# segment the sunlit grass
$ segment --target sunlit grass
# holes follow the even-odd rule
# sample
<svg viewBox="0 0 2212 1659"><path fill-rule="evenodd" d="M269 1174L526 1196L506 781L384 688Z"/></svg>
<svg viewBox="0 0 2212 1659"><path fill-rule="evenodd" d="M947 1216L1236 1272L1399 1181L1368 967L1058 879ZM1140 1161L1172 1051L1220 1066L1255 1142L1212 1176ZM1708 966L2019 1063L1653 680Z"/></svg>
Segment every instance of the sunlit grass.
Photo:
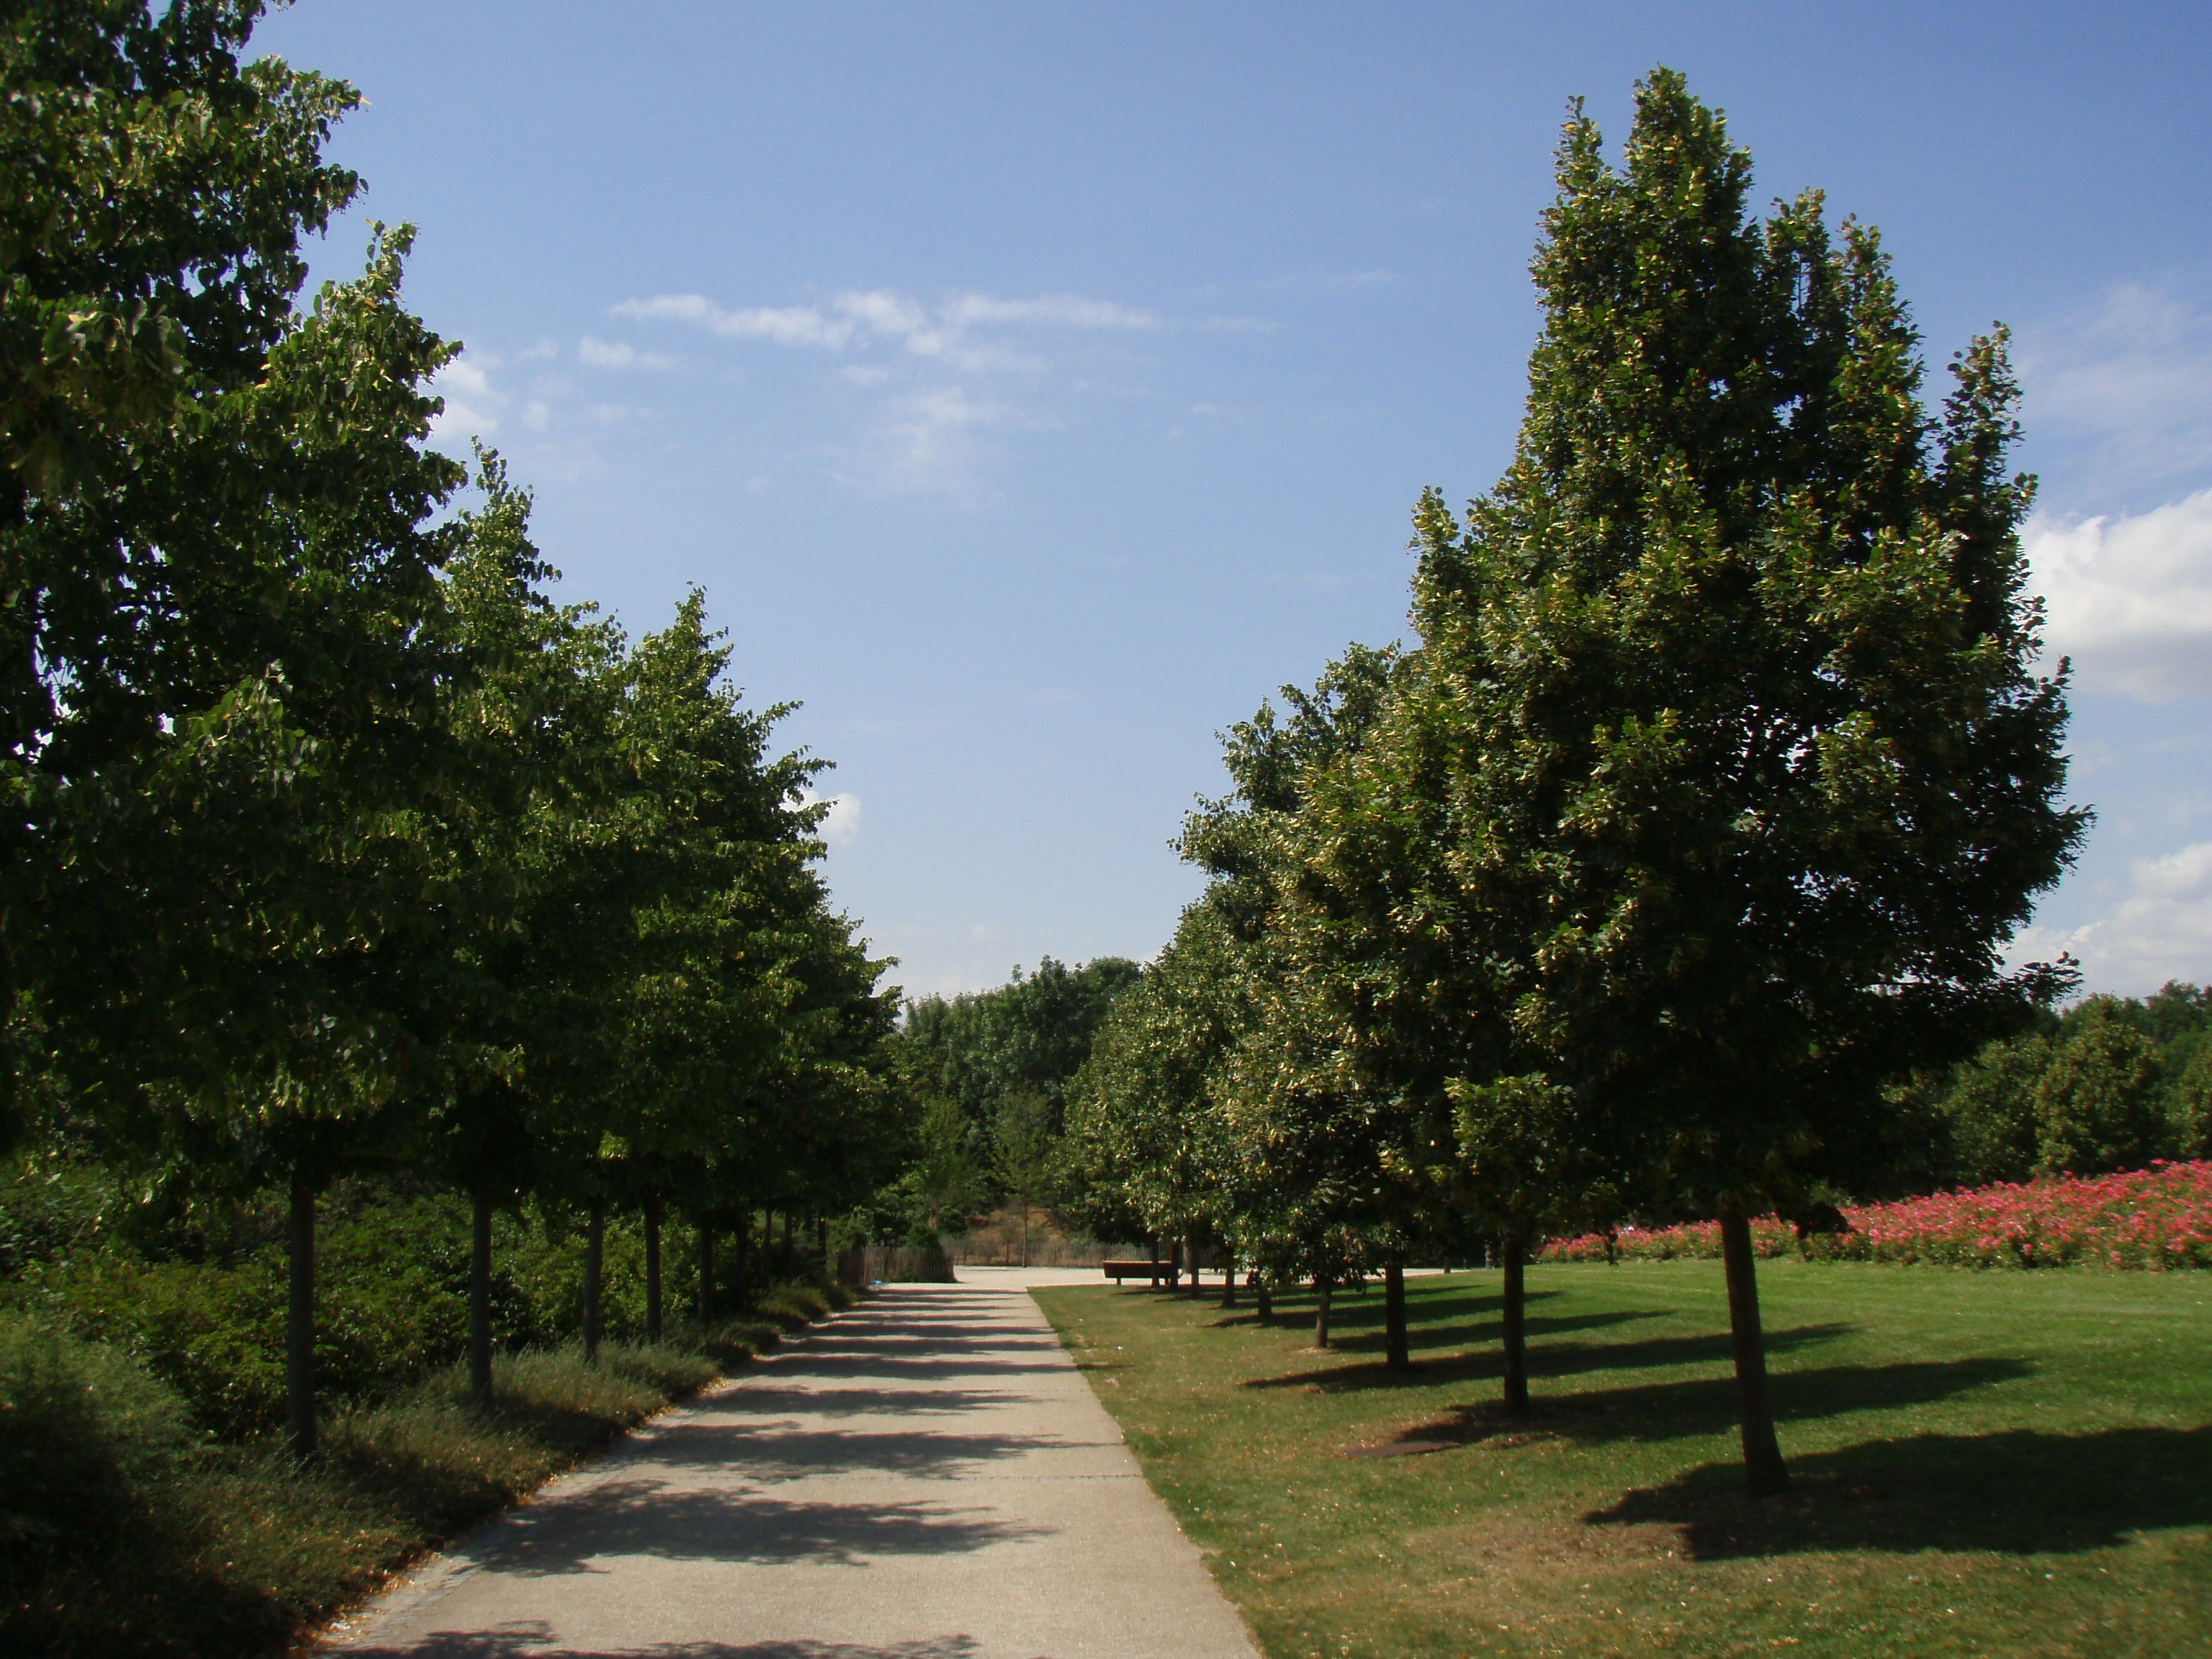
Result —
<svg viewBox="0 0 2212 1659"><path fill-rule="evenodd" d="M1708 1261L1531 1268L1532 1417L1518 1423L1497 1413L1497 1274L1411 1280L1416 1372L1400 1378L1381 1365L1381 1293L1337 1299L1338 1352L1310 1351L1310 1297L1278 1297L1278 1322L1143 1291L1079 1288L1037 1293L1145 1467L1273 1659L1464 1655L2118 1656L2212 1654L2212 1273L2005 1273L1775 1262L1760 1267L1776 1401L1797 1489L1789 1499L1753 1504L1741 1493L1721 1269ZM1346 1449L1442 1442L1425 1455L1345 1457Z"/></svg>

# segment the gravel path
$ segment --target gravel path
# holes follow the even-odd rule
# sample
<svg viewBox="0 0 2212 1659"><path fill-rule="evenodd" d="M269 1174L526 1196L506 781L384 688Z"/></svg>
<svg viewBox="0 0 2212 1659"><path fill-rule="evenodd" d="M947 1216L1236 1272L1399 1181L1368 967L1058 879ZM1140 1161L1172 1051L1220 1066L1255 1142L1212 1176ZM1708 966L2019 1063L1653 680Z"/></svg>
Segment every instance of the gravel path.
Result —
<svg viewBox="0 0 2212 1659"><path fill-rule="evenodd" d="M982 1272L959 1285L890 1285L807 1339L628 1439L605 1459L551 1486L388 1594L332 1634L329 1651L422 1659L647 1656L659 1659L1259 1659L1251 1642L1025 1290L1037 1274Z"/></svg>

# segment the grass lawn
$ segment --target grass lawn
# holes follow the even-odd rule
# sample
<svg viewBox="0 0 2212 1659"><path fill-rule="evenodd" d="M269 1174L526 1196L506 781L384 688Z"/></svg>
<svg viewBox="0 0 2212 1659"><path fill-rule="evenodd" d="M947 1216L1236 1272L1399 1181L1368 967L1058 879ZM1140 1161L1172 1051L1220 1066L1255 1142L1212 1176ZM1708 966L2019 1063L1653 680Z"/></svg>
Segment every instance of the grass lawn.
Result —
<svg viewBox="0 0 2212 1659"><path fill-rule="evenodd" d="M1336 1299L1337 1352L1311 1350L1311 1296L1279 1297L1274 1325L1203 1302L1105 1285L1036 1292L1144 1467L1273 1659L1411 1659L1411 1656L1676 1654L1828 1656L2212 1655L2212 1273L1971 1272L1775 1261L1759 1266L1776 1406L1796 1492L1760 1504L1742 1495L1721 1265L1714 1261L1529 1267L1532 1417L1515 1422L1498 1414L1497 1273L1408 1280L1416 1371L1401 1377L1383 1369L1381 1288ZM1413 1455L1343 1455L1413 1441L1444 1443Z"/></svg>

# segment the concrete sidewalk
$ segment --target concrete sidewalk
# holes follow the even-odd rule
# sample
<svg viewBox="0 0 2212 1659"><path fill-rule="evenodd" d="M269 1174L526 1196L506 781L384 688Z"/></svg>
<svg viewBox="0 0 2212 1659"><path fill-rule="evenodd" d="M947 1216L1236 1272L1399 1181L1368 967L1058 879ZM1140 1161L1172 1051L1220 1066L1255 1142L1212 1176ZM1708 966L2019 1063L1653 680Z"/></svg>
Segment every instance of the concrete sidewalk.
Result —
<svg viewBox="0 0 2212 1659"><path fill-rule="evenodd" d="M695 1404L668 1414L596 1464L552 1486L373 1604L331 1638L332 1651L423 1659L648 1656L659 1659L1259 1659L1255 1647L1015 1274L990 1283L893 1286Z"/></svg>

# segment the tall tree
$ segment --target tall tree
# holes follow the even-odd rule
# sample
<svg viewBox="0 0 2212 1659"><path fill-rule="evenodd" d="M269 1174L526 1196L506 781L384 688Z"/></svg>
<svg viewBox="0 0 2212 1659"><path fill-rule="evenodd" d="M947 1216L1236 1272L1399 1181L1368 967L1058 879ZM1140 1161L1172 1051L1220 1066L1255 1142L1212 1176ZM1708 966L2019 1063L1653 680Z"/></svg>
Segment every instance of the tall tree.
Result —
<svg viewBox="0 0 2212 1659"><path fill-rule="evenodd" d="M10 1008L43 986L46 1007L70 1007L84 994L70 976L105 962L99 913L73 917L68 901L100 890L70 877L87 831L71 816L100 817L102 879L136 878L125 862L173 859L161 834L113 834L118 782L82 789L95 775L153 769L188 720L206 738L277 726L271 697L246 681L291 654L281 642L249 659L224 650L256 621L313 624L270 501L287 487L316 483L272 447L300 411L291 392L268 386L272 350L301 325L293 303L307 272L298 243L353 198L357 179L319 155L331 125L358 100L349 87L269 63L241 70L237 57L262 9L258 0L211 0L169 7L158 21L140 0L26 0L0 19L0 775L12 806L0 827L0 997ZM325 501L345 493L340 480L323 479ZM13 1120L0 1097L0 1142ZM125 937L144 940L143 918Z"/></svg>
<svg viewBox="0 0 2212 1659"><path fill-rule="evenodd" d="M1659 69L1638 87L1636 124L1619 170L1579 110L1567 125L1534 274L1546 313L1514 464L1459 526L1433 498L1423 507L1415 608L1430 681L1451 706L1451 844L1466 903L1515 919L1503 993L1539 1072L1614 1125L1629 1198L1640 1207L1722 1217L1747 1469L1759 1491L1787 1483L1766 1397L1748 1218L1808 1210L1821 1181L1871 1192L1889 1177L1899 1124L1880 1085L1898 1070L1965 1053L2065 982L2063 969L2003 969L1997 951L2070 859L2085 820L2062 807L2063 680L2035 675L2039 620L2017 536L2033 484L2003 471L2017 430L2002 331L1960 353L1941 416L1923 413L1917 343L1875 232L1849 222L1832 238L1816 194L1747 218L1750 161L1676 73Z"/></svg>

